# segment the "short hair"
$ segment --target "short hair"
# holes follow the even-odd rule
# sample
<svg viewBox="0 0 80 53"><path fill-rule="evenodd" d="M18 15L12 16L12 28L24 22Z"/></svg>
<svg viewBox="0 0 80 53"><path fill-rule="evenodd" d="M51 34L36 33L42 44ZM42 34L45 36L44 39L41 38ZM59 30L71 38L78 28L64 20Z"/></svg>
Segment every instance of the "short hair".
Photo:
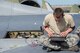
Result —
<svg viewBox="0 0 80 53"><path fill-rule="evenodd" d="M62 14L63 16L64 12L63 9L59 8L57 8L54 10L54 14Z"/></svg>

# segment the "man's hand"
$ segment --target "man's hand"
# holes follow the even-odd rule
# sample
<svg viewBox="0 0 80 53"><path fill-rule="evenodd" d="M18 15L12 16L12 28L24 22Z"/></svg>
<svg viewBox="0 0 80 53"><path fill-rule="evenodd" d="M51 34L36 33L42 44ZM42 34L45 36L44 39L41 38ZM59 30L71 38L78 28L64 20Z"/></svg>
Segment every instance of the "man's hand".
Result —
<svg viewBox="0 0 80 53"><path fill-rule="evenodd" d="M68 32L66 31L62 32L59 34L63 37L66 37L68 34Z"/></svg>
<svg viewBox="0 0 80 53"><path fill-rule="evenodd" d="M53 33L49 28L47 25L45 28L44 26L44 30L48 33L49 38L50 37L54 34Z"/></svg>
<svg viewBox="0 0 80 53"><path fill-rule="evenodd" d="M48 32L48 36L50 37L54 34L52 32Z"/></svg>
<svg viewBox="0 0 80 53"><path fill-rule="evenodd" d="M60 33L60 34L62 37L66 37L68 34L68 33L72 31L72 28L68 28L66 31Z"/></svg>

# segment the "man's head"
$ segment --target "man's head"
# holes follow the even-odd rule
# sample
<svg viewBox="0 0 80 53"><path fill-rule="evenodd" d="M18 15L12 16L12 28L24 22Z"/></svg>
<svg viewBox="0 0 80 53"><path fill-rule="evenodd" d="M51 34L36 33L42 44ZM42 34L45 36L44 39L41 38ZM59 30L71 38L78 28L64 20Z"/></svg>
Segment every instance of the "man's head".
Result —
<svg viewBox="0 0 80 53"><path fill-rule="evenodd" d="M57 18L63 17L64 11L60 8L56 8L54 11L54 16Z"/></svg>

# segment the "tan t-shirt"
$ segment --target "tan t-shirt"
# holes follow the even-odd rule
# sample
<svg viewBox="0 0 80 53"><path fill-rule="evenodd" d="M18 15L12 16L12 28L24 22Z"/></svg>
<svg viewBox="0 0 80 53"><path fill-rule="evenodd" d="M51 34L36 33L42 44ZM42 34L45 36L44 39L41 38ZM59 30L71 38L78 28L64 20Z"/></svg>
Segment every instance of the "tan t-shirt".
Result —
<svg viewBox="0 0 80 53"><path fill-rule="evenodd" d="M43 22L43 26L49 26L49 29L54 33L60 34L60 32L62 32L66 30L70 27L76 26L75 25L75 24L71 15L67 14L64 14L64 16L59 22L59 23L56 22L53 14L48 14L45 18Z"/></svg>

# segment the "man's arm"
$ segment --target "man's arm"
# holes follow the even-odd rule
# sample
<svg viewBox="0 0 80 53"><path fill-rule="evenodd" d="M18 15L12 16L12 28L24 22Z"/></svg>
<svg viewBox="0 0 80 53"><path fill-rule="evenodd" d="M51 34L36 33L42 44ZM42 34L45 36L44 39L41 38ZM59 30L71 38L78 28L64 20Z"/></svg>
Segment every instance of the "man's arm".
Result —
<svg viewBox="0 0 80 53"><path fill-rule="evenodd" d="M66 31L60 33L60 34L62 37L66 37L67 35L68 34L74 30L75 26L73 27L71 27L66 30Z"/></svg>
<svg viewBox="0 0 80 53"><path fill-rule="evenodd" d="M43 29L47 32L49 37L52 35L53 35L53 33L49 28L49 23L50 19L49 21L51 15L49 13L45 18L43 22Z"/></svg>
<svg viewBox="0 0 80 53"><path fill-rule="evenodd" d="M67 35L68 34L74 30L75 28L75 24L72 16L70 15L68 15L68 23L70 27L65 31L60 33L60 35L63 35L61 36L66 37Z"/></svg>
<svg viewBox="0 0 80 53"><path fill-rule="evenodd" d="M47 32L49 37L51 37L52 34L53 36L53 32L51 31L50 30L48 26L45 26L43 27L46 32Z"/></svg>
<svg viewBox="0 0 80 53"><path fill-rule="evenodd" d="M75 24L72 16L71 15L67 16L69 17L68 22L68 23L70 27L70 28L67 29L69 30L65 30L69 33L72 32L75 28Z"/></svg>
<svg viewBox="0 0 80 53"><path fill-rule="evenodd" d="M72 32L75 28L75 26L69 28L65 31L68 33Z"/></svg>

